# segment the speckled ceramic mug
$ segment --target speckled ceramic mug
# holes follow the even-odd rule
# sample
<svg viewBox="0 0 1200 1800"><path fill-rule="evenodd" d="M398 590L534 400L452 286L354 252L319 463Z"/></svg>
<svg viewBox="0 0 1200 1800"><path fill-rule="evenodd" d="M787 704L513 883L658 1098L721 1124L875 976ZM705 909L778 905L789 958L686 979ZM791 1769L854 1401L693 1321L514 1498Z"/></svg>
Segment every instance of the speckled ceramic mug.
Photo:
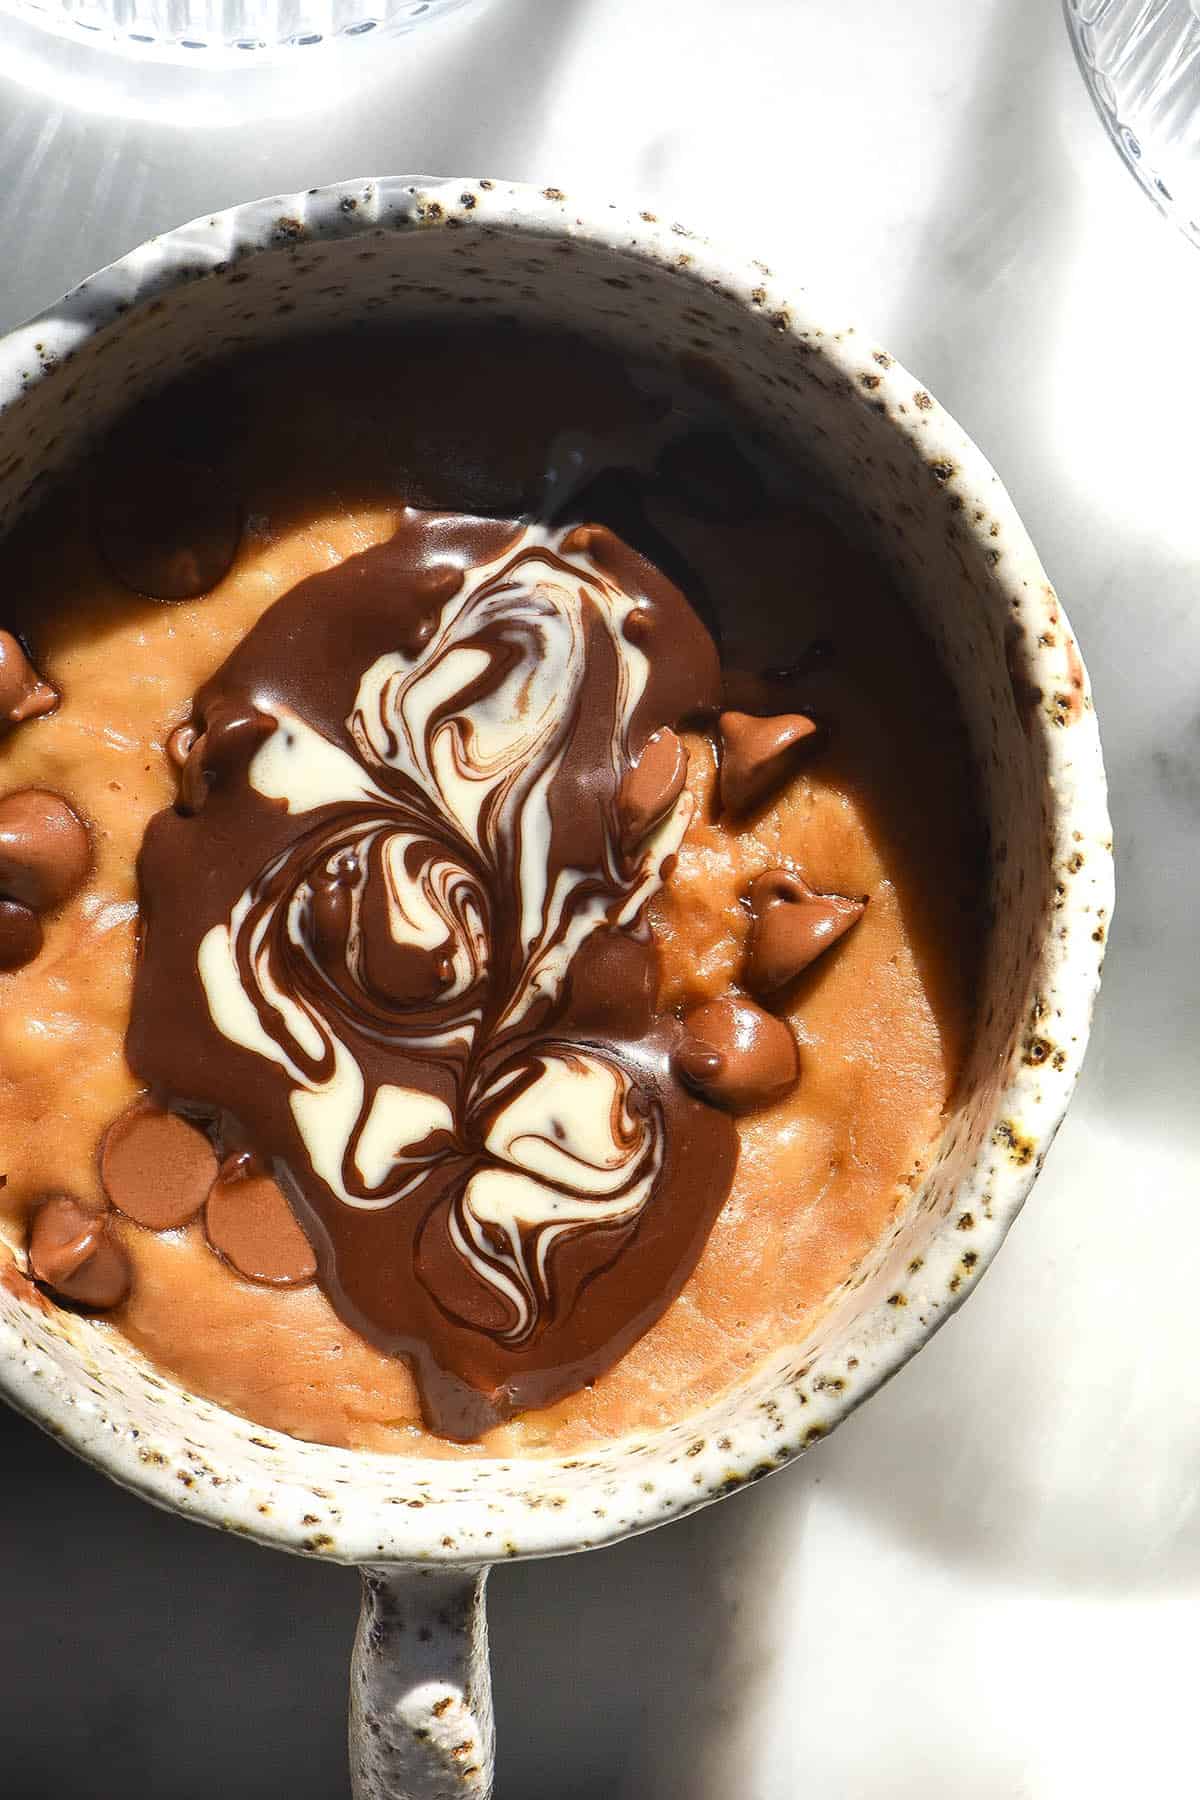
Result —
<svg viewBox="0 0 1200 1800"><path fill-rule="evenodd" d="M497 182L384 179L258 202L194 222L131 253L0 343L0 532L35 501L44 483L142 391L207 358L307 328L471 307L475 318L515 313L532 324L566 322L666 358L702 356L850 513L899 574L959 693L978 766L990 837L992 929L975 1038L955 1109L923 1186L803 1342L784 1345L752 1378L701 1413L573 1459L430 1461L324 1448L256 1427L159 1376L110 1330L34 1303L18 1282L0 1285L0 1388L14 1404L111 1477L174 1512L295 1552L364 1566L364 1602L351 1681L351 1771L358 1800L490 1792L491 1730L482 1594L487 1566L500 1559L582 1550L670 1520L779 1468L823 1437L920 1347L975 1286L1024 1200L1068 1103L1086 1043L1112 903L1112 857L1100 747L1085 674L1066 617L998 478L956 425L884 350L760 265L731 261L676 223Z"/></svg>

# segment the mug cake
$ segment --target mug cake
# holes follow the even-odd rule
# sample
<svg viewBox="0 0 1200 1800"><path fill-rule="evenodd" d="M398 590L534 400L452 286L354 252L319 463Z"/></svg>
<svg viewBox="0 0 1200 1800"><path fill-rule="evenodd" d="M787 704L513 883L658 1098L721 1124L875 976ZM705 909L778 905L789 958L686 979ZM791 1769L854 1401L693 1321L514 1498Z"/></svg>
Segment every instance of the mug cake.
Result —
<svg viewBox="0 0 1200 1800"><path fill-rule="evenodd" d="M168 386L132 411L4 544L0 652L0 1217L46 1305L84 1309L190 1390L290 1435L353 1448L439 1455L569 1452L693 1413L809 1327L895 1221L927 1170L968 1053L984 935L982 810L953 688L895 584L801 469L763 443L707 369L667 369L567 333L433 324L314 336L231 360Z"/></svg>

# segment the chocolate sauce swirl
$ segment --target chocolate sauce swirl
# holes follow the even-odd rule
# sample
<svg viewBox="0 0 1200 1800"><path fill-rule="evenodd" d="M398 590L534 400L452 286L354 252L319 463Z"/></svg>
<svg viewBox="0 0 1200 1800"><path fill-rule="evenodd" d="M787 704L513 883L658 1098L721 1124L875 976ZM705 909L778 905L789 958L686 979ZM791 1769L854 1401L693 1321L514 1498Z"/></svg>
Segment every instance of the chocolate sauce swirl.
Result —
<svg viewBox="0 0 1200 1800"><path fill-rule="evenodd" d="M738 1142L731 1122L675 1076L681 1026L656 1014L657 955L642 916L691 820L692 801L655 735L719 704L719 667L711 638L678 589L612 533L408 512L391 542L304 582L275 604L197 697L181 775L181 805L150 822L140 862L143 929L127 1055L156 1096L206 1121L222 1154L252 1148L287 1196L315 1252L319 1279L341 1316L377 1344L411 1360L431 1427L467 1439L520 1408L548 1404L594 1379L646 1331L687 1280L732 1180Z"/></svg>

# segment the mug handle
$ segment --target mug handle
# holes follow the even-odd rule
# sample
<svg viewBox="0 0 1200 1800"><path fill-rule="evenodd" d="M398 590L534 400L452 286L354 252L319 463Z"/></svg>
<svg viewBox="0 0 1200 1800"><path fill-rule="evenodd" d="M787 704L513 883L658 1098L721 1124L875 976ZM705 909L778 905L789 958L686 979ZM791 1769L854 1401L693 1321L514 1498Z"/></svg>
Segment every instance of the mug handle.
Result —
<svg viewBox="0 0 1200 1800"><path fill-rule="evenodd" d="M492 1793L494 1735L484 1596L488 1567L437 1569L377 1565L362 1567L362 1601L351 1666L349 1738L352 1800L488 1800Z"/></svg>

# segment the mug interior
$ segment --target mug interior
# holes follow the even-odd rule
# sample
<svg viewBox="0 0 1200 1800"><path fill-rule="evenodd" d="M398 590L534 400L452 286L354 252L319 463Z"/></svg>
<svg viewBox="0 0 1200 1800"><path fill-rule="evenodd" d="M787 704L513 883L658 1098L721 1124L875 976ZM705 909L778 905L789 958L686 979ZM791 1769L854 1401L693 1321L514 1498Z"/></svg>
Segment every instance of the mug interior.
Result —
<svg viewBox="0 0 1200 1800"><path fill-rule="evenodd" d="M344 1560L484 1560L586 1546L650 1525L768 1472L817 1439L900 1365L963 1298L996 1250L1043 1158L1079 1070L1107 927L1112 865L1098 743L1083 669L1059 604L995 474L925 391L869 339L818 316L804 295L787 298L760 264L734 270L681 228L596 208L587 219L555 189L538 194L486 183L362 183L201 221L126 258L0 345L0 534L134 399L213 358L314 329L449 315L571 327L686 370L689 379L733 399L888 561L954 685L967 726L987 833L989 927L974 1043L929 1175L801 1344L788 1345L706 1412L579 1457L436 1462L314 1446L250 1424L154 1372L114 1333L31 1300L25 1284L0 1277L0 1389L69 1445L157 1503L285 1547Z"/></svg>

